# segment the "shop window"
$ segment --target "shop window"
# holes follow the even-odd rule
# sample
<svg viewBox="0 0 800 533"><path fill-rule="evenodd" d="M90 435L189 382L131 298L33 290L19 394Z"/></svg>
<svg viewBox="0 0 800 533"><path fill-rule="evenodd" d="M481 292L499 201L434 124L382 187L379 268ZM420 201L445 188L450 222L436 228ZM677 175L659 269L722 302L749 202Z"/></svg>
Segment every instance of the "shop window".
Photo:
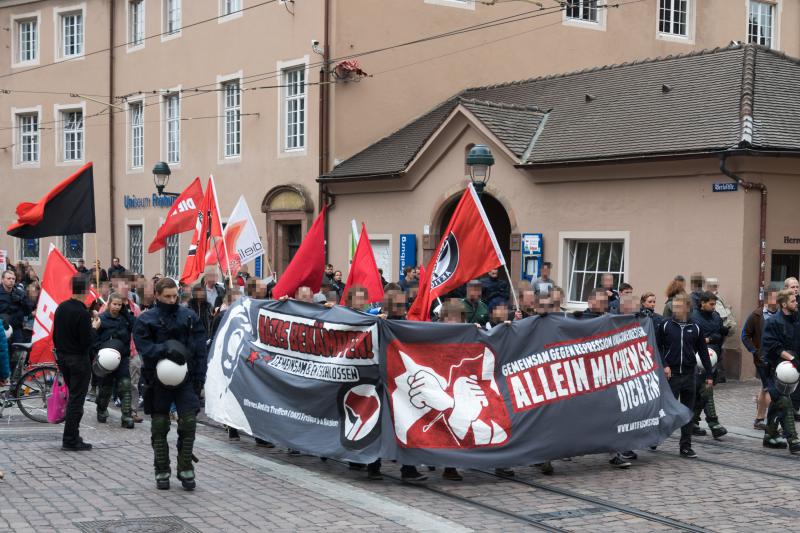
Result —
<svg viewBox="0 0 800 533"><path fill-rule="evenodd" d="M772 257L770 282L770 288L775 289L783 289L785 278L792 277L800 278L800 253L796 252L772 252Z"/></svg>

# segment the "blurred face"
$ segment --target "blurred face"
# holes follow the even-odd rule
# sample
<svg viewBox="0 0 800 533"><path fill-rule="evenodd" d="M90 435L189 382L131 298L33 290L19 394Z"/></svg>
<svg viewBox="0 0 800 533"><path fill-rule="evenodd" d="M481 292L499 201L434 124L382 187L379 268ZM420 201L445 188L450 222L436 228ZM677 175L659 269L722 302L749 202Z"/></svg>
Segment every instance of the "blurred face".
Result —
<svg viewBox="0 0 800 533"><path fill-rule="evenodd" d="M766 305L769 311L773 313L777 311L778 307L777 300L777 292L768 292L766 298Z"/></svg>
<svg viewBox="0 0 800 533"><path fill-rule="evenodd" d="M509 308L505 305L498 305L492 310L491 317L492 322L499 323L508 320L509 312Z"/></svg>
<svg viewBox="0 0 800 533"><path fill-rule="evenodd" d="M212 288L217 281L217 275L215 271L210 271L205 274L205 285Z"/></svg>
<svg viewBox="0 0 800 533"><path fill-rule="evenodd" d="M407 302L407 298L405 294L401 292L397 292L396 294L393 294L388 312L389 316L393 318L401 317L405 315Z"/></svg>
<svg viewBox="0 0 800 533"><path fill-rule="evenodd" d="M563 300L563 294L560 290L554 289L551 293L551 298L552 304L551 306L553 311L559 311L561 308L561 304Z"/></svg>
<svg viewBox="0 0 800 533"><path fill-rule="evenodd" d="M110 301L109 306L109 313L114 317L118 316L123 306L123 299L115 298Z"/></svg>
<svg viewBox="0 0 800 533"><path fill-rule="evenodd" d="M627 294L629 295L633 294L633 289L631 288L627 288L623 290L622 289L621 294Z"/></svg>
<svg viewBox="0 0 800 533"><path fill-rule="evenodd" d="M604 289L608 290L612 289L613 285L613 276L606 274L604 274L601 279L601 285Z"/></svg>
<svg viewBox="0 0 800 533"><path fill-rule="evenodd" d="M546 265L541 266L541 277L544 279L549 279L550 271L550 266Z"/></svg>
<svg viewBox="0 0 800 533"><path fill-rule="evenodd" d="M156 296L157 300L163 304L172 305L176 304L178 300L178 289L173 287L174 288L165 288L161 293Z"/></svg>
<svg viewBox="0 0 800 533"><path fill-rule="evenodd" d="M197 288L192 289L192 298L197 301L201 301L206 299L206 295L205 290L201 287Z"/></svg>
<svg viewBox="0 0 800 533"><path fill-rule="evenodd" d="M707 286L707 291L717 294L718 292L719 286L715 284L711 284Z"/></svg>
<svg viewBox="0 0 800 533"><path fill-rule="evenodd" d="M313 303L313 293L309 286L299 287L296 293L295 298L296 300L308 303Z"/></svg>
<svg viewBox="0 0 800 533"><path fill-rule="evenodd" d="M685 291L685 280L678 280L677 283L680 289L680 291Z"/></svg>
<svg viewBox="0 0 800 533"><path fill-rule="evenodd" d="M649 296L645 301L643 304L643 307L652 311L655 310L656 301L656 297L654 296Z"/></svg>
<svg viewBox="0 0 800 533"><path fill-rule="evenodd" d="M687 303L682 300L674 300L673 303L673 309L672 307L673 314L678 321L685 321L688 317L688 310Z"/></svg>
<svg viewBox="0 0 800 533"><path fill-rule="evenodd" d="M589 300L589 309L592 311L602 313L607 311L607 297L603 292L599 292L592 295Z"/></svg>
<svg viewBox="0 0 800 533"><path fill-rule="evenodd" d="M361 309L365 308L368 304L368 295L366 291L359 290L353 294L352 301L352 309Z"/></svg>
<svg viewBox="0 0 800 533"><path fill-rule="evenodd" d="M2 285L7 291L11 290L14 286L16 281L16 277L14 273L10 272L5 272L2 277Z"/></svg>
<svg viewBox="0 0 800 533"><path fill-rule="evenodd" d="M710 312L714 310L717 301L712 299L705 302L701 302L700 306L702 311L706 312Z"/></svg>
<svg viewBox="0 0 800 533"><path fill-rule="evenodd" d="M112 285L115 292L120 293L124 298L128 297L130 287L127 280L116 278Z"/></svg>
<svg viewBox="0 0 800 533"><path fill-rule="evenodd" d="M482 290L480 286L467 286L467 299L471 302L476 302L480 299Z"/></svg>
<svg viewBox="0 0 800 533"><path fill-rule="evenodd" d="M621 314L630 314L634 313L638 311L637 305L637 301L633 294L627 293L622 295L620 307Z"/></svg>

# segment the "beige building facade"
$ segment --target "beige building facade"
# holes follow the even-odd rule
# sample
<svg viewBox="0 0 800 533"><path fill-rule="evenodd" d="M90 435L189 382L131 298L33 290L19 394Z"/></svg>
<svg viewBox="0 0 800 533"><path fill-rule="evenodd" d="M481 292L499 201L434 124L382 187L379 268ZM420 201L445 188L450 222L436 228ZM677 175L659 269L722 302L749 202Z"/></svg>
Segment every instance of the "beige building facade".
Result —
<svg viewBox="0 0 800 533"><path fill-rule="evenodd" d="M545 258L557 265L558 281L567 286L569 243L580 238L622 240L625 261L618 274L639 288L659 289L674 273L698 270L716 274L739 317L754 304L757 260L737 254L721 268L718 258L692 253L692 261L648 260L671 247L656 245L647 228L670 226L669 212L704 197L720 210L726 228L713 255L750 252L758 243L758 193L709 193L709 185L722 180L715 162L684 160L658 165L604 163L601 171L569 165L544 169L521 168L519 159L468 109L447 112L448 121L400 179L376 180L367 171L357 180L316 180L346 166L352 158L465 89L630 61L728 46L731 41L753 42L800 57L800 0L656 0L607 2L483 2L472 0L277 0L270 2L254 0L0 0L0 19L8 30L0 33L0 143L1 227L13 222L16 203L35 200L88 160L94 163L98 232L92 235L21 241L0 234L0 249L8 250L11 261L26 260L42 269L51 242L71 258L99 256L105 267L117 255L126 268L179 275L192 233L172 239L166 249L151 255L145 251L166 213L170 199L156 196L150 169L165 160L173 170L167 191L179 192L195 178L214 174L223 217L244 194L254 216L274 270L282 272L325 198L333 204L328 231L328 255L337 268L346 266L346 237L351 219L366 221L385 277L398 279L401 235L416 235L417 261L427 259L454 196L464 185L464 149L475 142L489 143L498 161L486 196L504 233L514 279L521 277L521 258L515 255L525 232L543 233ZM777 169L776 195L771 194L766 271L793 272L800 235L777 211L793 202L788 179ZM746 173L751 160L732 157L729 165ZM365 75L343 68L341 61L355 59ZM524 110L537 125L547 109ZM630 198L630 209L616 203ZM773 257L787 255L777 267Z"/></svg>

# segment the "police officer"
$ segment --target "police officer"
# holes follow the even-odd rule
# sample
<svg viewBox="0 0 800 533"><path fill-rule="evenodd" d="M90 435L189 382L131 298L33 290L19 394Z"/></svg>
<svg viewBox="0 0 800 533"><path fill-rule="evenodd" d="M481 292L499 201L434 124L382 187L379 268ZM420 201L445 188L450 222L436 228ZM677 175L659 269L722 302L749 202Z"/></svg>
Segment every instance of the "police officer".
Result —
<svg viewBox="0 0 800 533"><path fill-rule="evenodd" d="M100 316L100 320L94 347L96 351L106 347L112 347L120 352L121 358L119 366L112 372L102 378L96 399L98 423L106 423L108 416L107 407L111 398L113 386L116 380L117 390L121 403L121 426L130 429L134 429L134 421L132 417L130 366L130 349L131 335L135 319L127 304L127 300L120 293L114 293L109 296L108 307Z"/></svg>
<svg viewBox="0 0 800 533"><path fill-rule="evenodd" d="M771 448L785 448L786 444L780 437L778 430L778 422L780 421L788 441L789 451L793 454L800 453L800 441L797 434L791 399L783 388L780 392L776 386L774 373L777 366L784 361L789 361L800 369L798 355L800 348L800 323L797 316L798 303L796 295L790 290L783 290L778 295L779 312L765 323L762 341L762 354L771 371L770 377L767 383L770 396L772 400L767 413L767 426L763 440L763 446Z"/></svg>
<svg viewBox="0 0 800 533"><path fill-rule="evenodd" d="M192 453L200 402L199 397L204 385L207 367L206 334L198 317L194 312L178 305L178 286L172 278L162 278L155 284L156 306L141 314L134 326L133 334L135 345L143 361L143 376L145 381L144 412L151 415L151 440L154 453L155 476L158 489L169 489L170 465L167 437L170 428L169 407L175 403L178 415L178 439L177 476L185 490L194 490L195 482ZM166 386L158 380L157 366L159 362L166 359L178 365L188 365L188 373L182 383L175 386Z"/></svg>
<svg viewBox="0 0 800 533"><path fill-rule="evenodd" d="M7 270L3 272L0 282L0 315L8 315L13 331L11 339L9 339L9 344L23 341L23 323L25 319L33 310L33 306L27 297L24 289L16 285L16 275L12 270Z"/></svg>

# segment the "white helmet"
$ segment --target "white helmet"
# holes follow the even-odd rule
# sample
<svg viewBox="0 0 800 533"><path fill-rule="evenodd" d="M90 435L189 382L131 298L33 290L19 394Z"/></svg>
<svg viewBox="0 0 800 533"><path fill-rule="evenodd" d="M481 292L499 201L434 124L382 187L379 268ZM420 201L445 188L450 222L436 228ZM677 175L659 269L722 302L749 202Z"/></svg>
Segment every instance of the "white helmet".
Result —
<svg viewBox="0 0 800 533"><path fill-rule="evenodd" d="M113 372L118 368L121 361L121 356L120 351L114 348L106 347L100 349L98 352L92 367L95 374L100 377L103 377Z"/></svg>
<svg viewBox="0 0 800 533"><path fill-rule="evenodd" d="M163 385L169 387L175 387L182 384L185 380L188 372L188 368L186 364L179 365L168 359L161 359L156 366L156 373L158 381Z"/></svg>
<svg viewBox="0 0 800 533"><path fill-rule="evenodd" d="M9 324L5 324L5 333L6 339L11 339L11 338L13 334L13 329L11 325Z"/></svg>
<svg viewBox="0 0 800 533"><path fill-rule="evenodd" d="M718 360L718 356L715 350L709 347L708 349L708 353L711 364L712 371L716 367ZM702 368L702 362L698 353L696 353L696 361L698 370Z"/></svg>
<svg viewBox="0 0 800 533"><path fill-rule="evenodd" d="M800 379L800 374L791 361L783 361L777 365L775 372L775 384L779 391L785 394L791 394L797 386Z"/></svg>

